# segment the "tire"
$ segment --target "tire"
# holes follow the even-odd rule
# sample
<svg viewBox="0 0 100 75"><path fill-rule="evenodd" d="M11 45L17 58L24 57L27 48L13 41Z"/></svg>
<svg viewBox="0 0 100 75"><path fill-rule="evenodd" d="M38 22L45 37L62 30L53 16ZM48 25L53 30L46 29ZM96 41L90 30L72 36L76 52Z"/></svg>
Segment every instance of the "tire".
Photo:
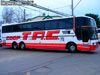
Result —
<svg viewBox="0 0 100 75"><path fill-rule="evenodd" d="M25 48L25 44L24 43L20 43L19 47L20 47L21 50L24 50Z"/></svg>
<svg viewBox="0 0 100 75"><path fill-rule="evenodd" d="M18 47L17 43L13 43L12 46L13 49L17 49Z"/></svg>
<svg viewBox="0 0 100 75"><path fill-rule="evenodd" d="M69 45L68 43L68 51L72 53L78 52L77 51L77 47L74 43L70 43Z"/></svg>

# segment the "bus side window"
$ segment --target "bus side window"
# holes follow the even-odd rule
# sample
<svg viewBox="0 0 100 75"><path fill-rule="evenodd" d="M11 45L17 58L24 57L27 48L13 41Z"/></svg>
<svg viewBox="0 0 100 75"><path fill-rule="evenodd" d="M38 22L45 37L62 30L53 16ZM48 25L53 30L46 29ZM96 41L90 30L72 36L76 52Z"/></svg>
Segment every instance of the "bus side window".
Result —
<svg viewBox="0 0 100 75"><path fill-rule="evenodd" d="M32 25L30 24L27 25L27 30L30 31L32 30Z"/></svg>
<svg viewBox="0 0 100 75"><path fill-rule="evenodd" d="M43 30L44 28L44 23L40 23L39 22L35 23L31 23L33 24L30 26L32 26L32 30Z"/></svg>
<svg viewBox="0 0 100 75"><path fill-rule="evenodd" d="M6 32L13 32L13 27L11 26L7 26L6 28Z"/></svg>
<svg viewBox="0 0 100 75"><path fill-rule="evenodd" d="M20 29L18 25L14 25L13 28L13 32L21 31L20 30Z"/></svg>
<svg viewBox="0 0 100 75"><path fill-rule="evenodd" d="M10 32L8 31L10 30L8 26L6 28L6 32Z"/></svg>
<svg viewBox="0 0 100 75"><path fill-rule="evenodd" d="M58 28L58 24L57 23L59 22L55 21L51 21L50 29L57 29Z"/></svg>
<svg viewBox="0 0 100 75"><path fill-rule="evenodd" d="M45 29L50 29L51 30L59 28L58 27L57 23L59 22L56 21L49 21L45 22Z"/></svg>
<svg viewBox="0 0 100 75"><path fill-rule="evenodd" d="M23 24L22 27L22 29L23 31L27 31L27 24Z"/></svg>
<svg viewBox="0 0 100 75"><path fill-rule="evenodd" d="M68 29L73 28L73 19L71 18L67 19L64 19L59 21L59 28L62 29L66 29L64 28Z"/></svg>
<svg viewBox="0 0 100 75"><path fill-rule="evenodd" d="M98 33L100 33L100 30L98 30Z"/></svg>
<svg viewBox="0 0 100 75"><path fill-rule="evenodd" d="M73 19L71 18L63 20L67 23L65 24L66 26L65 25L66 29L74 28L73 27Z"/></svg>
<svg viewBox="0 0 100 75"><path fill-rule="evenodd" d="M5 33L6 31L6 27L4 27L6 26L2 27L2 32Z"/></svg>
<svg viewBox="0 0 100 75"><path fill-rule="evenodd" d="M52 22L49 21L45 22L45 29L50 29L51 23Z"/></svg>
<svg viewBox="0 0 100 75"><path fill-rule="evenodd" d="M59 23L59 27L57 28L64 29L65 27L65 22L62 20L60 20Z"/></svg>

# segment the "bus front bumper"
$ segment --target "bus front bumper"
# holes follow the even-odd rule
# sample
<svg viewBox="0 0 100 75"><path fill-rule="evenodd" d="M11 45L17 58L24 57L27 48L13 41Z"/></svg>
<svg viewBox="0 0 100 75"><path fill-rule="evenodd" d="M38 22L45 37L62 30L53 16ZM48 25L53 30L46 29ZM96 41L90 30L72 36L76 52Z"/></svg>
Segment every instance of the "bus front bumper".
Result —
<svg viewBox="0 0 100 75"><path fill-rule="evenodd" d="M77 50L82 51L93 51L97 49L98 48L98 44L96 45L91 45L87 46L77 47Z"/></svg>

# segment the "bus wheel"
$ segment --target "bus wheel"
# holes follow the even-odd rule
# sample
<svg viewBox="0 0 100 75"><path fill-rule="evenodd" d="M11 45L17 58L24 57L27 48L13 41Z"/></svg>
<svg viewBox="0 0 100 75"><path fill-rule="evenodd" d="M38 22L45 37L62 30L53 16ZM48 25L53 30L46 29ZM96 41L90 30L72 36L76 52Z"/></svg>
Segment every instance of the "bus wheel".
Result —
<svg viewBox="0 0 100 75"><path fill-rule="evenodd" d="M14 49L17 49L18 47L16 42L15 41L12 45L13 50Z"/></svg>
<svg viewBox="0 0 100 75"><path fill-rule="evenodd" d="M19 47L20 47L21 50L24 50L25 48L25 44L24 43L20 43Z"/></svg>
<svg viewBox="0 0 100 75"><path fill-rule="evenodd" d="M74 53L77 51L77 46L73 43L69 43L68 46L68 51Z"/></svg>

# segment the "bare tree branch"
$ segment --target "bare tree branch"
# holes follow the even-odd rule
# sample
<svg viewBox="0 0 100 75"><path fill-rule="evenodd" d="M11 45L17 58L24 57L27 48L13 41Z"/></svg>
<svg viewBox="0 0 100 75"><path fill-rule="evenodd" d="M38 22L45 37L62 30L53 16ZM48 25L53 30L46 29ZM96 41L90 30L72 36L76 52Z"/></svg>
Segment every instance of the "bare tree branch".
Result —
<svg viewBox="0 0 100 75"><path fill-rule="evenodd" d="M26 17L30 14L25 13L24 9L23 9L20 7L4 7L2 12L2 16L3 20L5 23L9 23L18 22L19 23L20 22L24 22Z"/></svg>

